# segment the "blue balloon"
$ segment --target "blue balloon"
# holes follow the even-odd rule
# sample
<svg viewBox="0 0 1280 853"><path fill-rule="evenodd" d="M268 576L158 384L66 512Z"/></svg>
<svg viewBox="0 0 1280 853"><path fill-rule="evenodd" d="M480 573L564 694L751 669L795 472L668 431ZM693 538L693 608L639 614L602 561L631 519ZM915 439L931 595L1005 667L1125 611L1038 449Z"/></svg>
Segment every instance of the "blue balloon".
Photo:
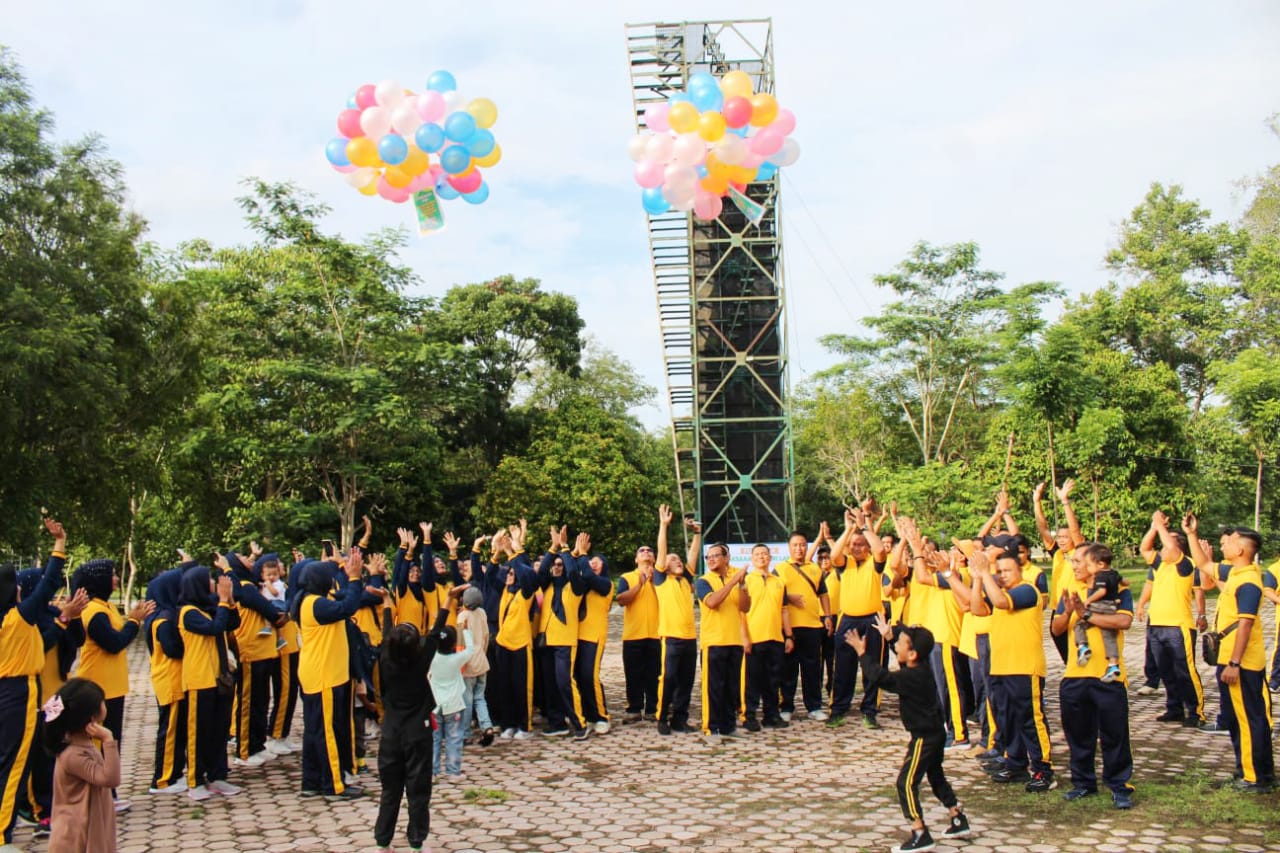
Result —
<svg viewBox="0 0 1280 853"><path fill-rule="evenodd" d="M326 146L325 153L328 160L333 166L344 166L351 165L346 153L346 147L349 140L342 138L334 138L329 141Z"/></svg>
<svg viewBox="0 0 1280 853"><path fill-rule="evenodd" d="M713 75L704 71L699 71L690 76L687 86L687 90L692 94L701 90L705 90L714 89L719 92L719 83Z"/></svg>
<svg viewBox="0 0 1280 853"><path fill-rule="evenodd" d="M719 111L723 105L723 95L718 87L706 88L691 89L690 92L693 104L702 112L711 111Z"/></svg>
<svg viewBox="0 0 1280 853"><path fill-rule="evenodd" d="M697 175L699 179L705 178L708 174L707 168L703 165L698 165L695 169Z"/></svg>
<svg viewBox="0 0 1280 853"><path fill-rule="evenodd" d="M748 125L744 125L744 126L737 128L726 127L726 133L732 133L746 139L751 129Z"/></svg>
<svg viewBox="0 0 1280 853"><path fill-rule="evenodd" d="M415 134L415 141L418 148L427 153L433 153L442 148L446 141L444 131L439 125L432 123L426 123L419 126Z"/></svg>
<svg viewBox="0 0 1280 853"><path fill-rule="evenodd" d="M358 109L358 103L354 91L347 100L346 105L347 109Z"/></svg>
<svg viewBox="0 0 1280 853"><path fill-rule="evenodd" d="M489 188L487 184L483 183L476 190L470 193L462 194L462 198L467 202L474 205L478 205L483 203L489 198Z"/></svg>
<svg viewBox="0 0 1280 853"><path fill-rule="evenodd" d="M396 165L403 162L408 154L408 145L402 136L392 133L383 137L378 144L379 157L388 165Z"/></svg>
<svg viewBox="0 0 1280 853"><path fill-rule="evenodd" d="M642 203L645 210L649 215L654 216L666 213L670 208L669 202L664 198L660 187L653 187L642 190Z"/></svg>
<svg viewBox="0 0 1280 853"><path fill-rule="evenodd" d="M458 145L450 145L440 153L440 163L445 172L451 175L457 175L467 170L471 162L471 156L465 147Z"/></svg>
<svg viewBox="0 0 1280 853"><path fill-rule="evenodd" d="M436 181L435 192L440 199L451 200L458 198L460 194L449 184L443 175Z"/></svg>
<svg viewBox="0 0 1280 853"><path fill-rule="evenodd" d="M673 105L680 102L692 103L692 99L686 92L678 92L671 95L668 101L669 105Z"/></svg>
<svg viewBox="0 0 1280 853"><path fill-rule="evenodd" d="M453 75L447 71L441 70L432 73L429 77L426 86L427 90L432 90L444 93L456 90L456 81Z"/></svg>
<svg viewBox="0 0 1280 853"><path fill-rule="evenodd" d="M758 168L754 180L757 182L766 181L772 179L779 169L775 164L765 161Z"/></svg>
<svg viewBox="0 0 1280 853"><path fill-rule="evenodd" d="M473 157L480 158L485 156L492 152L496 145L496 141L492 133L486 129L478 129L465 143L468 150Z"/></svg>
<svg viewBox="0 0 1280 853"><path fill-rule="evenodd" d="M447 117L444 126L445 135L451 140L457 142L466 142L475 134L477 127L474 117L465 111L456 111Z"/></svg>

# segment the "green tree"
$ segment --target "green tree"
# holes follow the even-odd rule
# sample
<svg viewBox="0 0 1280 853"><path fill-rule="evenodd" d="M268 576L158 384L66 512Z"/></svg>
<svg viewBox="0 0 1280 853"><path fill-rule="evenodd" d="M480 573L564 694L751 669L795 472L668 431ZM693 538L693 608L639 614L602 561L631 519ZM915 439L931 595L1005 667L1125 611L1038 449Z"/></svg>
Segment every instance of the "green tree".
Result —
<svg viewBox="0 0 1280 853"><path fill-rule="evenodd" d="M1220 389L1228 400L1229 410L1257 461L1254 502L1254 527L1262 527L1263 486L1264 467L1269 463L1274 466L1280 450L1280 356L1272 355L1256 348L1241 352L1232 362L1214 365L1214 376Z"/></svg>

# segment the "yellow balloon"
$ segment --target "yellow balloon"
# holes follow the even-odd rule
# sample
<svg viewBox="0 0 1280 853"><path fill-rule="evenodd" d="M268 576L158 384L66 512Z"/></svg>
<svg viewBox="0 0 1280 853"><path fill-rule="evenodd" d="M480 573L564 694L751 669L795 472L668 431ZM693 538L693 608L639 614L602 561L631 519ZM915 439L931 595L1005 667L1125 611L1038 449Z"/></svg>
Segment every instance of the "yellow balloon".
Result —
<svg viewBox="0 0 1280 853"><path fill-rule="evenodd" d="M752 111L750 122L751 126L764 127L773 122L777 115L779 107L776 98L768 93L760 93L751 97Z"/></svg>
<svg viewBox="0 0 1280 853"><path fill-rule="evenodd" d="M406 158L399 166L402 171L412 176L416 176L422 174L429 166L429 155L414 146L410 146L408 154Z"/></svg>
<svg viewBox="0 0 1280 853"><path fill-rule="evenodd" d="M714 111L709 111L701 114L698 120L697 130L699 135L709 142L714 142L723 137L726 127L726 123L721 113Z"/></svg>
<svg viewBox="0 0 1280 853"><path fill-rule="evenodd" d="M385 171L383 176L389 185L398 188L403 188L408 186L413 181L413 177L405 172L398 166L388 166Z"/></svg>
<svg viewBox="0 0 1280 853"><path fill-rule="evenodd" d="M738 165L726 167L728 172L730 181L743 184L750 183L754 178L756 172L756 168L751 168Z"/></svg>
<svg viewBox="0 0 1280 853"><path fill-rule="evenodd" d="M347 143L346 152L349 162L358 167L376 167L380 165L380 159L376 145L371 139L362 136L352 139Z"/></svg>
<svg viewBox="0 0 1280 853"><path fill-rule="evenodd" d="M686 133L696 129L699 121L699 111L692 103L681 101L670 106L668 117L668 122L672 130L678 133Z"/></svg>
<svg viewBox="0 0 1280 853"><path fill-rule="evenodd" d="M376 179L363 186L357 188L362 195L371 196L377 194L378 183Z"/></svg>
<svg viewBox="0 0 1280 853"><path fill-rule="evenodd" d="M703 189L708 191L715 195L722 195L727 191L729 182L727 177L723 175L709 174L705 178L701 179L700 184Z"/></svg>
<svg viewBox="0 0 1280 853"><path fill-rule="evenodd" d="M489 98L477 98L472 100L466 105L465 110L475 119L477 127L484 129L490 128L497 121L498 113L496 105Z"/></svg>
<svg viewBox="0 0 1280 853"><path fill-rule="evenodd" d="M746 72L739 70L727 72L721 79L720 88L725 98L739 96L737 97L751 98L753 90L752 78Z"/></svg>
<svg viewBox="0 0 1280 853"><path fill-rule="evenodd" d="M472 162L474 166L478 166L484 168L488 168L496 164L500 161L502 154L500 145L495 144L493 150L486 156L479 158L474 158Z"/></svg>

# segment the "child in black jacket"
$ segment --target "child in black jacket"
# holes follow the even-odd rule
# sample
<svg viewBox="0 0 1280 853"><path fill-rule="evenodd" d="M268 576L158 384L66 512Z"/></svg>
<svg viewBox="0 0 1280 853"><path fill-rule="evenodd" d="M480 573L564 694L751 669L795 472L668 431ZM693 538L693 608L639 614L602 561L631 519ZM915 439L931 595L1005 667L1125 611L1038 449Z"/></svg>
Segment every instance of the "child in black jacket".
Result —
<svg viewBox="0 0 1280 853"><path fill-rule="evenodd" d="M891 672L880 665L875 655L866 655L866 638L856 631L847 632L846 641L859 656L867 691L877 687L899 695L901 720L911 736L906 757L897 779L897 792L904 815L912 824L912 837L893 849L893 853L933 850L935 843L924 823L919 797L921 778L927 775L934 794L950 812L950 825L944 834L947 839L969 836L970 827L953 790L945 778L942 765L946 733L934 679L929 663L929 656L935 640L927 627L903 627L894 646L899 664L897 672ZM875 627L887 644L892 636L892 629L882 614L876 614Z"/></svg>

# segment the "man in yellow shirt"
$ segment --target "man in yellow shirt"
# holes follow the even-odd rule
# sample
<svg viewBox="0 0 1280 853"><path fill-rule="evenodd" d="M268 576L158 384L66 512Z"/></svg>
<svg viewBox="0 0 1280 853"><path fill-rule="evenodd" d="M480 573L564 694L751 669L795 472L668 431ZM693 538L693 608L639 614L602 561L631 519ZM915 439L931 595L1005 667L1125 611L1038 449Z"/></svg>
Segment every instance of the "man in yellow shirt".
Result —
<svg viewBox="0 0 1280 853"><path fill-rule="evenodd" d="M1274 757L1272 747L1270 701L1265 682L1266 661L1262 628L1257 625L1263 589L1260 567L1256 561L1261 547L1261 536L1257 531L1242 527L1228 527L1222 539L1223 561L1215 565L1198 537L1198 520L1189 513L1183 523L1192 557L1200 570L1201 581L1206 590L1221 586L1216 610L1214 631L1221 637L1215 669L1220 691L1225 696L1221 709L1235 750L1237 787L1248 793L1267 793L1275 788Z"/></svg>
<svg viewBox="0 0 1280 853"><path fill-rule="evenodd" d="M822 648L831 616L831 605L823 569L807 558L808 543L804 533L792 532L788 542L789 558L777 567L777 574L782 578L787 595L787 607L794 644L793 651L786 655L783 665L781 711L782 720L790 720L793 712L798 681L802 691L803 704L810 720L821 721L828 719L822 696Z"/></svg>
<svg viewBox="0 0 1280 853"><path fill-rule="evenodd" d="M678 554L668 554L668 529L673 516L667 504L659 508L658 552L653 581L659 604L659 631L662 647L659 685L658 732L663 735L692 731L687 724L697 656L691 572L697 561L701 539L700 525L691 520L686 523L694 533L688 551L688 569Z"/></svg>
<svg viewBox="0 0 1280 853"><path fill-rule="evenodd" d="M714 745L724 737L736 737L737 708L740 697L744 642L742 620L751 605L745 584L746 569L732 571L728 561L728 547L721 542L709 546L706 557L708 571L695 582L694 591L701 608L702 674L702 731L708 742Z"/></svg>
<svg viewBox="0 0 1280 853"><path fill-rule="evenodd" d="M839 719L847 714L852 704L859 669L858 656L845 641L845 635L853 629L866 638L867 653L883 665L885 650L878 631L874 629L875 616L883 612L881 597L882 578L888 554L862 509L846 510L845 519L846 529L833 551L832 560L840 585L839 609L840 617L835 638L834 686L831 713L832 718ZM878 690L873 686L867 689L865 683L861 706L864 727L878 728Z"/></svg>
<svg viewBox="0 0 1280 853"><path fill-rule="evenodd" d="M779 695L784 654L792 651L794 644L788 610L785 584L780 577L770 571L771 554L768 545L756 544L752 550L752 568L745 578L746 591L751 601L746 620L746 640L744 647L746 666L745 727L750 731L758 731L760 726L755 717L757 707L761 709L763 726L767 728L786 728L789 724L780 716Z"/></svg>
<svg viewBox="0 0 1280 853"><path fill-rule="evenodd" d="M617 582L615 600L623 609L622 654L626 700L623 723L637 722L644 718L654 719L657 711L658 681L660 666L660 643L658 631L658 600L653 583L655 552L651 546L643 545L635 553L635 569L620 576Z"/></svg>
<svg viewBox="0 0 1280 853"><path fill-rule="evenodd" d="M1052 557L1052 569L1048 585L1050 611L1055 611L1061 597L1062 585L1072 577L1070 558L1074 549L1086 541L1069 499L1075 480L1069 479L1054 491L1062 506L1065 525L1051 532L1042 504L1042 496L1048 484L1043 482L1037 485L1033 494L1033 506L1036 526L1044 547ZM1069 648L1067 635L1053 635L1054 644L1062 660L1066 662Z"/></svg>

